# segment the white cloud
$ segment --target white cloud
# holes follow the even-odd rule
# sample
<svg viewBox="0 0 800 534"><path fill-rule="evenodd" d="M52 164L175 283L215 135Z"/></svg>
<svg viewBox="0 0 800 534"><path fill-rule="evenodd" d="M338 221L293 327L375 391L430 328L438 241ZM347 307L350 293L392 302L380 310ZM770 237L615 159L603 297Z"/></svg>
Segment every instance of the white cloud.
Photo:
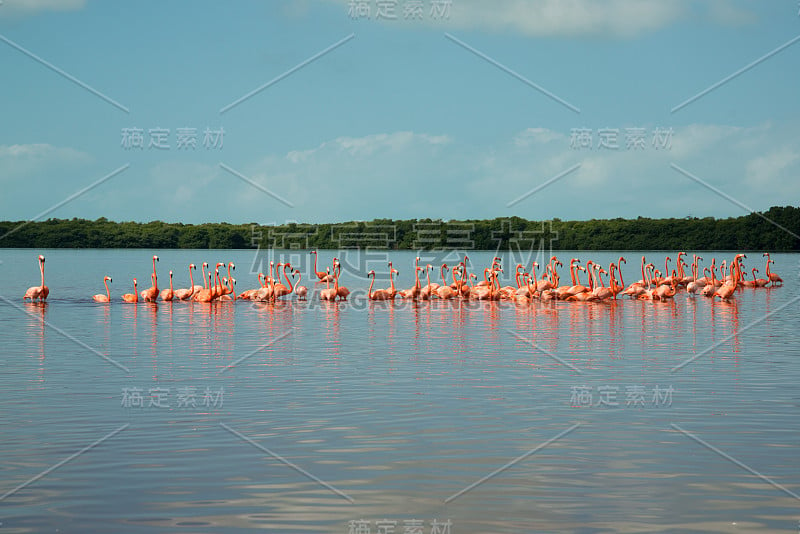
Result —
<svg viewBox="0 0 800 534"><path fill-rule="evenodd" d="M565 142L567 138L564 134L544 128L539 127L537 128L529 128L517 134L514 139L514 144L518 147L526 147L536 143L547 143L555 141Z"/></svg>
<svg viewBox="0 0 800 534"><path fill-rule="evenodd" d="M730 0L711 0L707 5L708 15L711 20L720 24L728 26L740 26L755 22L757 17L754 13L738 5Z"/></svg>
<svg viewBox="0 0 800 534"><path fill-rule="evenodd" d="M58 147L47 144L42 143L38 144L28 144L0 145L0 180L10 181L39 172L58 169L59 167L86 163L92 159L89 155L69 147Z"/></svg>
<svg viewBox="0 0 800 534"><path fill-rule="evenodd" d="M800 154L796 148L786 146L778 149L773 150L766 154L752 159L746 163L746 176L751 185L758 188L764 187L768 187L778 181L789 181L793 183L797 182L797 174L790 175L791 173L785 172L800 160Z"/></svg>
<svg viewBox="0 0 800 534"><path fill-rule="evenodd" d="M500 33L512 32L535 37L591 35L608 36L628 38L667 26L689 12L689 0L527 0L452 0L447 10L448 17L430 15L431 9L426 2L423 20L404 20L402 8L396 9L397 20L391 20L386 23L411 25L419 22L440 29L476 29ZM339 3L347 13L349 0L328 0Z"/></svg>
<svg viewBox="0 0 800 534"><path fill-rule="evenodd" d="M34 15L42 12L51 11L73 11L83 9L86 5L86 0L4 0L0 7L0 17L7 16L17 16Z"/></svg>
<svg viewBox="0 0 800 534"><path fill-rule="evenodd" d="M512 31L526 35L539 36L610 35L620 37L630 37L668 25L681 16L684 11L684 3L676 0L668 2L660 0L609 0L600 2L595 0L501 0L490 2L482 0L464 0L453 2L451 20L453 27L469 29L486 29L496 32Z"/></svg>

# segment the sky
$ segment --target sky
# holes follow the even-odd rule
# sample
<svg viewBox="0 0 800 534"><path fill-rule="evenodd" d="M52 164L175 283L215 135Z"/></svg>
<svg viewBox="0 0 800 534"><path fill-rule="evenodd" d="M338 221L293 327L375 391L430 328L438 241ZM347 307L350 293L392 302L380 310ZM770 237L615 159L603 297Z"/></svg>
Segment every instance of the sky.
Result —
<svg viewBox="0 0 800 534"><path fill-rule="evenodd" d="M779 206L800 204L800 109L796 92L800 78L800 6L797 1L689 0L303 0L240 1L231 6L209 1L112 3L93 0L4 0L0 6L0 220L101 217L121 221L213 222L279 224L291 221L317 223L386 218L477 219L517 216L532 220L655 217L734 217Z"/></svg>

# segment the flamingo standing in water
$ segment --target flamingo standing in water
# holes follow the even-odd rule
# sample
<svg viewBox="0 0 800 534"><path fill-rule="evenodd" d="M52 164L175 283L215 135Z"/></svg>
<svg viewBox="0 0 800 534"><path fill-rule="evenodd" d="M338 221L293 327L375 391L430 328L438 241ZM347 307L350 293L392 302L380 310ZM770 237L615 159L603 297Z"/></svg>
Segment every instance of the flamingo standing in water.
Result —
<svg viewBox="0 0 800 534"><path fill-rule="evenodd" d="M368 296L369 300L388 300L392 298L389 291L382 289L378 289L373 292L372 290L375 280L375 272L376 271L372 270L368 273L368 277L372 276L372 280L369 287L368 292Z"/></svg>
<svg viewBox="0 0 800 534"><path fill-rule="evenodd" d="M174 291L174 297L180 300L186 300L190 298L193 294L196 286L194 286L192 270L196 270L196 266L193 264L189 264L190 284L190 288L186 289L179 289Z"/></svg>
<svg viewBox="0 0 800 534"><path fill-rule="evenodd" d="M306 286L299 285L302 279L302 275L299 269L294 269L293 275L295 272L298 276L298 280L295 286L294 290L300 300L306 300L308 289Z"/></svg>
<svg viewBox="0 0 800 534"><path fill-rule="evenodd" d="M104 276L104 284L107 292L106 295L100 294L93 295L94 301L99 302L104 302L102 303L110 302L110 292L108 286L108 282L112 281L112 278L109 276Z"/></svg>
<svg viewBox="0 0 800 534"><path fill-rule="evenodd" d="M131 293L123 294L122 298L124 302L134 303L138 303L137 283L137 279L133 278L134 289L132 295Z"/></svg>
<svg viewBox="0 0 800 534"><path fill-rule="evenodd" d="M160 295L161 301L172 301L175 295L173 288L173 270L169 270L170 287L161 291Z"/></svg>
<svg viewBox="0 0 800 534"><path fill-rule="evenodd" d="M206 274L205 269L210 265L206 262L204 262L201 266L202 273L202 277L204 285L193 285L194 294L195 294L203 289L207 289L206 285Z"/></svg>
<svg viewBox="0 0 800 534"><path fill-rule="evenodd" d="M341 272L341 264L338 259L334 258L334 271L333 275L335 280L335 284L336 292L338 296L341 300L346 300L350 293L349 288L339 285L339 279Z"/></svg>
<svg viewBox="0 0 800 534"><path fill-rule="evenodd" d="M329 274L328 272L317 271L317 266L318 254L316 250L313 250L309 252L314 255L314 265L313 270L320 282L324 282Z"/></svg>
<svg viewBox="0 0 800 534"><path fill-rule="evenodd" d="M44 282L44 267L45 259L43 255L39 255L38 259L41 277L41 286L33 286L29 288L23 296L23 301L27 298L31 299L32 302L34 299L43 300L47 299L49 293L49 289Z"/></svg>
<svg viewBox="0 0 800 534"><path fill-rule="evenodd" d="M419 295L421 290L421 286L419 278L419 272L421 269L418 265L420 258L418 255L415 259L415 283L413 287L409 289L400 291L399 293L402 298L407 298L416 299Z"/></svg>
<svg viewBox="0 0 800 534"><path fill-rule="evenodd" d="M334 278L335 285L333 289L330 286L330 279L326 277L326 289L320 291L320 299L323 300L335 301L338 295L338 278ZM330 276L330 269L328 266L326 269L326 274Z"/></svg>
<svg viewBox="0 0 800 534"><path fill-rule="evenodd" d="M739 264L736 262L731 262L730 269L730 279L726 279L725 283L713 293L712 298L717 297L723 300L728 300L732 298L739 282L739 276L738 269L735 267Z"/></svg>
<svg viewBox="0 0 800 534"><path fill-rule="evenodd" d="M771 272L770 267L770 263L774 263L774 260L771 260L770 253L766 252L761 255L767 257L766 270L767 279L771 282L773 286L778 284L783 285L783 280L780 276L775 273ZM43 257L42 260L43 263Z"/></svg>
<svg viewBox="0 0 800 534"><path fill-rule="evenodd" d="M140 292L142 300L150 302L154 302L159 295L159 292L157 284L157 277L155 265L156 261L160 261L159 260L158 256L153 255L153 271L152 280L153 286Z"/></svg>
<svg viewBox="0 0 800 534"><path fill-rule="evenodd" d="M697 257L695 257L695 260L692 265L692 270L693 276L691 281L686 285L686 289L689 294L695 294L699 291L703 289L706 285L703 279L698 278L697 265Z"/></svg>
<svg viewBox="0 0 800 534"><path fill-rule="evenodd" d="M754 276L755 287L764 287L769 283L768 279L761 278L757 278L756 275L759 271L758 269L754 268L752 270L753 278Z"/></svg>
<svg viewBox="0 0 800 534"><path fill-rule="evenodd" d="M208 273L208 286L195 293L194 300L200 302L210 302L216 298L214 291L211 287L211 273Z"/></svg>

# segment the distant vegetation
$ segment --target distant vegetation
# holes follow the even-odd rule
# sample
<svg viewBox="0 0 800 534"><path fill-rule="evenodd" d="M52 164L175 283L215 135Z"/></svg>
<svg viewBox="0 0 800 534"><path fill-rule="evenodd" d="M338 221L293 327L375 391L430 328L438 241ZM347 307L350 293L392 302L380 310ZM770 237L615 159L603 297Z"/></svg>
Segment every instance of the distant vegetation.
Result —
<svg viewBox="0 0 800 534"><path fill-rule="evenodd" d="M293 223L277 225L210 223L198 225L159 222L113 222L103 218L94 221L81 219L51 219L39 222L12 221L0 222L0 248L145 248L241 249L246 248L331 249L352 248L494 250L524 249L541 247L566 250L715 250L800 251L800 207L773 207L767 212L726 219L703 218L659 219L642 218L577 221L531 221L515 217L486 220L443 221L430 219L397 221L385 219L371 221L316 225Z"/></svg>

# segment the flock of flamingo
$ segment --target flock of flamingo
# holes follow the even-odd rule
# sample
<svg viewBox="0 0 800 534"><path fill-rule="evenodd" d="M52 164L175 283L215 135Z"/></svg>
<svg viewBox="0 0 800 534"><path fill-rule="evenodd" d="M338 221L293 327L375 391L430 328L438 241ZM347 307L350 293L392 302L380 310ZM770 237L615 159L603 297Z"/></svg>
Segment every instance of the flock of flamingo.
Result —
<svg viewBox="0 0 800 534"><path fill-rule="evenodd" d="M374 289L375 271L367 273L371 280L367 295L370 300L391 300L397 297L422 300L439 299L512 300L522 305L532 300L601 301L623 295L642 300L664 300L672 298L680 291L725 300L733 299L736 290L745 287L759 288L784 284L782 278L769 268L774 261L766 251L766 278L757 278L758 269L751 268L752 280L747 279L744 263L745 254L736 254L729 262L723 259L718 268L715 257L702 271L703 276L699 277L701 256L694 255L691 266L684 261L685 252L678 252L674 268L670 270L671 257L666 257L663 273L641 256L641 280L624 287L620 265L627 261L622 257L606 269L598 263L589 260L583 266L580 259L572 258L569 263L571 284L560 285L558 268L564 266L554 255L544 267L541 276L537 279L538 262L533 262L529 273L522 264L517 264L515 271L516 285L501 286L498 275L503 272L500 258L494 257L491 266L483 268L483 280L478 281L478 274L467 272L470 261L467 256L451 269L444 263L438 269L442 283L431 282L431 272L437 269L430 264L419 266L420 257L415 260L415 284L410 289L397 289L394 278L400 272L388 263L390 288ZM153 256L152 286L137 293L137 278L133 279L133 293L122 294L122 300L129 303L184 300L207 302L218 300L237 300L270 301L295 293L301 301L307 298L308 288L300 284L302 274L289 263L270 262L270 273L258 273L259 287L242 292L237 296L234 288L236 281L231 275L234 264L216 263L212 282L212 272L205 273L209 263L202 263L203 285L195 285L193 278L194 264L189 265L190 288L173 290L173 271L169 271L169 288L159 291L156 269L157 256ZM319 292L320 300L346 300L351 291L339 283L341 264L337 259L323 271L317 271L317 251L311 251L315 258L313 271L319 284L325 283L326 287ZM43 301L49 296L49 289L44 282L44 256L38 256L42 285L30 287L22 299ZM111 276L104 276L105 293L92 296L97 303L112 301L108 283L112 281ZM586 274L588 287L582 284L580 278L582 272ZM422 285L419 273L424 273L427 284ZM227 277L220 275L220 268L227 269ZM447 280L446 271L451 271L452 283ZM604 275L608 275L609 285L605 285Z"/></svg>

